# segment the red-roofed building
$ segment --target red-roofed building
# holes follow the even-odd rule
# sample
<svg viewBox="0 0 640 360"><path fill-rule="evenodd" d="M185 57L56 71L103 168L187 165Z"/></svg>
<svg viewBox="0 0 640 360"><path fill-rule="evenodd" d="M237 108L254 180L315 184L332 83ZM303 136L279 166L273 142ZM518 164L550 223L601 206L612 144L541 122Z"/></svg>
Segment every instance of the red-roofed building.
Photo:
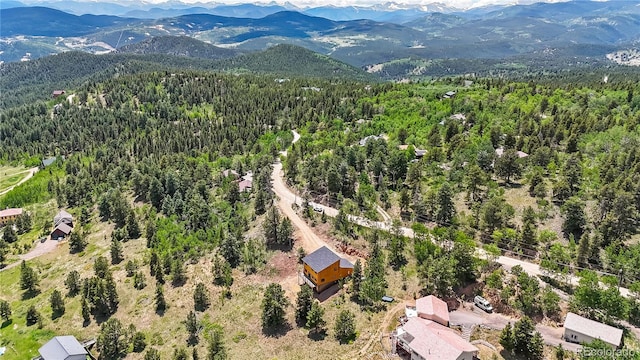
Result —
<svg viewBox="0 0 640 360"><path fill-rule="evenodd" d="M65 94L65 90L55 90L52 92L52 96L53 98L57 98L57 97Z"/></svg>
<svg viewBox="0 0 640 360"><path fill-rule="evenodd" d="M417 316L424 319L434 321L444 326L449 326L449 313L447 304L442 300L432 295L416 299L416 308Z"/></svg>
<svg viewBox="0 0 640 360"><path fill-rule="evenodd" d="M394 331L392 338L392 349L403 358L414 360L472 360L477 358L479 349L461 337L451 329L433 321L423 319L416 317L408 319L403 325Z"/></svg>
<svg viewBox="0 0 640 360"><path fill-rule="evenodd" d="M7 223L11 223L16 221L18 217L22 215L24 209L20 208L8 208L10 209L0 210L0 225L6 225Z"/></svg>

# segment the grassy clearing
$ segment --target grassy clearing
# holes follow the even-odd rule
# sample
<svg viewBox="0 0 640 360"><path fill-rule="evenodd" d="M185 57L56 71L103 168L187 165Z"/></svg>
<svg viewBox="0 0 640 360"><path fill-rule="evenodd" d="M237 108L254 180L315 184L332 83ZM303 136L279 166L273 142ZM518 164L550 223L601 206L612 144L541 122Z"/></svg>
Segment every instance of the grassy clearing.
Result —
<svg viewBox="0 0 640 360"><path fill-rule="evenodd" d="M358 352L381 325L385 312L375 313L364 312L345 295L338 293L321 304L326 311L327 333L325 338L310 337L308 331L294 325L294 303L287 309L288 328L280 334L270 335L262 333L260 307L264 288L271 282L281 282L286 274L271 264L275 259L288 258L286 254L270 252L270 262L256 274L247 276L235 269L231 299L221 298L221 288L212 284L210 257L205 257L195 264L187 264L188 281L182 286L174 287L169 280L165 286L165 296L170 308L162 315L155 313L155 280L149 275L147 251L144 238L124 243L125 261L112 267L121 303L115 316L126 326L132 323L147 336L148 347L159 349L163 358L170 358L176 348L187 347L187 332L182 322L193 308L193 290L198 282L202 282L208 287L212 305L203 313L197 315L205 326L222 325L230 358L283 359L358 358ZM37 354L37 349L54 335L71 334L82 340L97 337L101 325L93 319L85 328L81 316L80 297L65 298L66 312L59 318L52 321L49 297L53 289L60 289L66 294L64 283L67 274L75 269L84 277L93 276L93 261L101 254L109 258L108 251L110 234L113 229L112 225L102 223L94 225L89 239L90 245L80 254L69 254L68 244L62 243L55 251L30 262L39 273L41 293L33 298L22 301L22 292L19 288L19 267L0 273L0 298L9 300L13 309L13 323L0 329L0 345L10 349L4 356L7 360L31 358ZM333 338L333 328L336 316L343 309L349 309L355 314L359 336L353 344L341 345ZM136 259L146 277L147 286L141 290L134 289L131 277L127 279L124 265L128 259ZM25 313L30 305L35 305L43 316L43 328L25 327ZM392 296L401 297L399 274L393 273L389 279ZM197 348L202 357L206 354L204 333ZM142 359L145 353L128 355L127 359Z"/></svg>
<svg viewBox="0 0 640 360"><path fill-rule="evenodd" d="M0 193L6 189L16 184L21 180L28 174L25 172L27 169L23 167L17 167L6 165L2 165L4 166L0 166Z"/></svg>

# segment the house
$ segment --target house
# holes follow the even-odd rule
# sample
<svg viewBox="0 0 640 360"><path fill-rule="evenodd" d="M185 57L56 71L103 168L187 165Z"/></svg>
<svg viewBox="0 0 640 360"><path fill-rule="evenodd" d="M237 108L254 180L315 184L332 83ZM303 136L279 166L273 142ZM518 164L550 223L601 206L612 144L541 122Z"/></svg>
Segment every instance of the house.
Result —
<svg viewBox="0 0 640 360"><path fill-rule="evenodd" d="M414 155L416 159L419 159L425 156L427 152L427 150L425 150L419 149L414 147ZM409 145L400 145L399 144L398 149L404 151L408 149L409 147Z"/></svg>
<svg viewBox="0 0 640 360"><path fill-rule="evenodd" d="M239 182L238 181L238 186L239 192L250 192L252 189L252 181L250 180L244 179Z"/></svg>
<svg viewBox="0 0 640 360"><path fill-rule="evenodd" d="M447 303L440 299L432 295L429 296L423 297L416 300L416 308L417 316L424 319L436 322L444 326L449 326L449 314L448 307Z"/></svg>
<svg viewBox="0 0 640 360"><path fill-rule="evenodd" d="M566 341L577 343L588 343L596 339L599 339L613 348L616 349L620 347L622 342L623 330L595 321L586 318L573 313L569 312L566 317L564 324L564 337Z"/></svg>
<svg viewBox="0 0 640 360"><path fill-rule="evenodd" d="M456 91L450 91L446 92L443 96L443 99L447 99L455 97L456 93Z"/></svg>
<svg viewBox="0 0 640 360"><path fill-rule="evenodd" d="M56 227L63 223L67 224L68 226L72 228L73 226L73 216L64 210L60 210L58 214L54 217L53 221L54 227Z"/></svg>
<svg viewBox="0 0 640 360"><path fill-rule="evenodd" d="M495 150L496 154L497 157L501 157L504 153L504 151L505 151L503 147L500 147ZM517 151L517 154L519 158L524 158L529 156L530 155L526 153L521 151Z"/></svg>
<svg viewBox="0 0 640 360"><path fill-rule="evenodd" d="M223 177L227 178L230 177L235 178L233 179L238 179L240 176L238 172L234 170L230 169L227 169L222 172Z"/></svg>
<svg viewBox="0 0 640 360"><path fill-rule="evenodd" d="M44 360L86 360L89 354L82 344L73 336L57 336L49 341L38 350L40 354L40 358Z"/></svg>
<svg viewBox="0 0 640 360"><path fill-rule="evenodd" d="M317 292L321 292L339 280L351 275L353 271L353 264L347 260L339 256L325 246L323 246L302 259L304 268L304 281Z"/></svg>
<svg viewBox="0 0 640 360"><path fill-rule="evenodd" d="M62 222L54 228L50 235L51 239L59 239L63 238L67 236L71 233L72 229L72 227L67 224L63 222Z"/></svg>
<svg viewBox="0 0 640 360"><path fill-rule="evenodd" d="M472 360L477 358L479 349L464 339L451 329L436 322L417 317L409 318L409 319L392 333L392 352L397 353L402 358L414 360Z"/></svg>
<svg viewBox="0 0 640 360"><path fill-rule="evenodd" d="M378 140L382 138L382 136L370 135L360 140L359 143L360 146L366 146L366 144L370 141L374 140Z"/></svg>
<svg viewBox="0 0 640 360"><path fill-rule="evenodd" d="M54 90L51 97L56 98L60 96L65 94L66 93L65 90Z"/></svg>
<svg viewBox="0 0 640 360"><path fill-rule="evenodd" d="M57 157L53 156L55 157L49 157L41 161L41 168L44 168L53 164L57 159Z"/></svg>
<svg viewBox="0 0 640 360"><path fill-rule="evenodd" d="M4 226L6 224L15 222L19 216L23 215L23 209L21 208L9 208L4 210L0 210L0 225Z"/></svg>
<svg viewBox="0 0 640 360"><path fill-rule="evenodd" d="M466 120L466 115L461 113L458 113L451 115L449 118L453 120L462 121Z"/></svg>

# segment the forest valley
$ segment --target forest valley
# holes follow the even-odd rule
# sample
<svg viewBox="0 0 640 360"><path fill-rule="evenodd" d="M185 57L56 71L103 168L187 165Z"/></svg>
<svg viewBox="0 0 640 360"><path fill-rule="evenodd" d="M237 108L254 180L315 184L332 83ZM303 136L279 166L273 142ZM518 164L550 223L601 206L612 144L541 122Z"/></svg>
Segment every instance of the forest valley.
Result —
<svg viewBox="0 0 640 360"><path fill-rule="evenodd" d="M431 294L453 301L483 294L498 311L514 318L535 346L525 350L511 346L509 331L474 334L498 347L488 358L587 358L542 344L533 329L533 323L561 323L567 310L616 326L640 325L640 152L640 82L632 76L609 77L608 82L555 78L545 81L517 81L489 78L450 78L406 84L294 78L278 81L272 76L233 75L187 70L180 72L152 71L85 83L61 97L5 108L0 114L1 161L7 166L38 166L43 158L58 155L58 160L0 197L0 208L23 207L27 215L18 224L1 228L0 262L8 267L0 273L0 346L7 346L6 359L31 358L50 337L69 333L81 339L97 338L96 351L101 359L350 358L376 358L385 348L376 337L390 332L397 310L380 301L384 294L404 301ZM299 259L305 256L292 222L275 207L271 183L272 163L282 160L285 180L305 201L295 209L324 239L359 256L352 277L340 283L338 293L321 302L314 301L309 287L296 285ZM20 264L20 256L51 231L51 218L62 208L77 218L73 233L53 251ZM507 271L494 262L500 254L540 264L544 270L543 283L516 267ZM358 226L347 220L350 214L390 223L390 232ZM252 173L252 186L247 192L226 169L241 175ZM340 209L334 219L313 210L312 202ZM633 331L625 330L625 347L640 349ZM412 227L416 237L406 239L397 228ZM618 285L630 289L630 297L621 296ZM294 145L292 129L302 135ZM570 275L580 275L579 283L569 281ZM479 256L475 248L483 248L488 256Z"/></svg>

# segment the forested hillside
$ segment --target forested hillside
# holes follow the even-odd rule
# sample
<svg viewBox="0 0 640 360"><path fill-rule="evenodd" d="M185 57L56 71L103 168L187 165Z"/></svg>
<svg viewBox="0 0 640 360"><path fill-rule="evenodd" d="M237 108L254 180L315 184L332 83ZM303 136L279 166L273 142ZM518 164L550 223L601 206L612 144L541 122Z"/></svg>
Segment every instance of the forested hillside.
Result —
<svg viewBox="0 0 640 360"><path fill-rule="evenodd" d="M168 57L168 69L128 54L89 58L94 69L105 70L104 74L80 73L67 86L66 99L7 100L0 116L1 159L3 165L37 166L44 157L57 156L57 160L0 198L0 208L24 207L28 215L1 230L0 263L8 266L0 272L0 345L8 347L7 359L31 358L51 336L71 333L80 339L97 338L96 351L102 359L144 359L229 358L360 358L388 352L383 339L406 304L420 295L436 294L452 303L481 294L490 299L498 312L531 324L558 326L568 310L620 327L640 323L640 251L638 221L640 217L640 86L633 72L603 81L604 73L527 82L492 78L449 78L414 84L368 83L331 76L328 72L358 77L357 72L312 53L302 52L287 63L294 73L320 65L308 78L225 74L179 67L179 58ZM309 288L298 282L299 261L306 256L304 227L312 228L317 242L326 242L354 260L354 276L340 282L335 293L314 300ZM53 217L62 208L75 215L72 235L49 251L21 263L18 259L51 233ZM24 69L51 69L51 84L62 84L67 70L57 72L46 59L5 73L34 99L45 90ZM536 263L544 269L544 285L517 265L506 271L496 262L499 254ZM540 334L531 328L531 348L513 350L520 356L536 360L559 350L543 346ZM274 178L283 176L296 194L286 208L274 196ZM489 354L509 359L509 342L494 332L474 334L499 348ZM256 59L249 55L225 64L224 70L242 69ZM625 347L638 349L634 330L625 333ZM333 221L324 210L313 203L337 207ZM272 49L274 60L290 49L282 46ZM389 306L381 301L385 294L402 301ZM274 62L261 63L265 72L275 71ZM361 227L348 214L369 219ZM629 288L631 296L623 297L617 286ZM404 237L402 227L412 228L413 237ZM86 59L78 54L63 54L69 59ZM292 129L302 135L294 145ZM579 283L569 281L571 275L579 275ZM378 229L369 221L382 221Z"/></svg>

